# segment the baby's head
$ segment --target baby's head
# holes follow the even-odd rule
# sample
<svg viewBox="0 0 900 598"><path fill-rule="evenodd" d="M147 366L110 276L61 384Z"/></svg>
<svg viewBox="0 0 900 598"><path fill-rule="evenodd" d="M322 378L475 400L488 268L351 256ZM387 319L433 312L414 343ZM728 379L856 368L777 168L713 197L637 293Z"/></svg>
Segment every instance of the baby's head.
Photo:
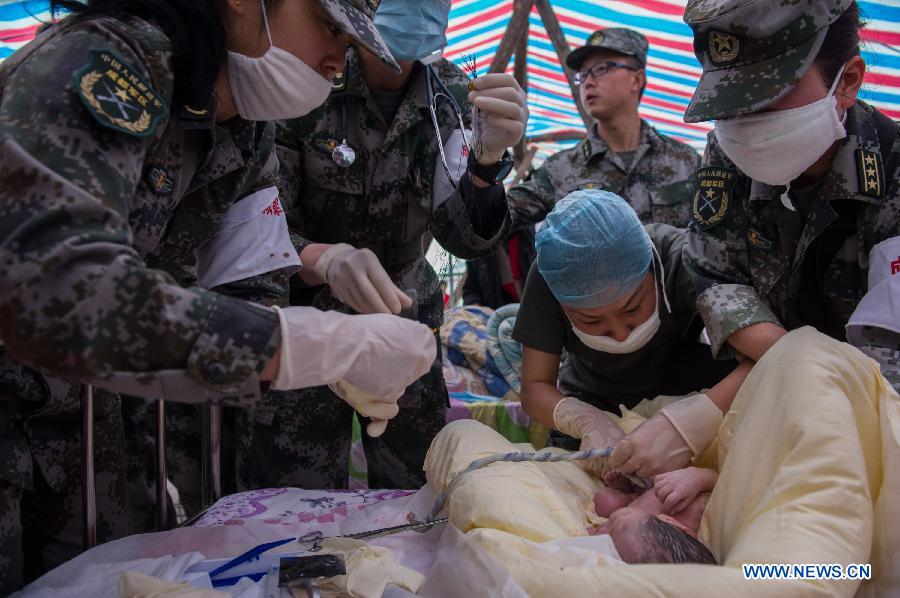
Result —
<svg viewBox="0 0 900 598"><path fill-rule="evenodd" d="M622 559L626 562L634 564L643 563L678 563L717 564L714 557L708 548L687 532L683 526L667 515L655 515L640 509L625 507L613 512L606 523L597 531L610 535Z"/></svg>

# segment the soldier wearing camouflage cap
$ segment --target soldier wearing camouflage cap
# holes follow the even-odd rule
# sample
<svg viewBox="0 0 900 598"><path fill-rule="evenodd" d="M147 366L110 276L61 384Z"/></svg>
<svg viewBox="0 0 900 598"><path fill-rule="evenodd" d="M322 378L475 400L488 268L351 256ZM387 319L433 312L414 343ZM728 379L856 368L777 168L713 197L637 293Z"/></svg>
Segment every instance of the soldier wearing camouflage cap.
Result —
<svg viewBox="0 0 900 598"><path fill-rule="evenodd" d="M80 389L82 383L96 384L96 437L99 541L133 532L125 494L123 421L118 393L185 402L258 400L263 379L284 390L343 381L378 398L347 397L357 411L384 420L395 416L401 391L430 368L436 349L432 332L422 324L387 315L348 316L302 308L272 309L261 304L287 303L287 276L299 267L275 184L274 126L261 121L305 114L326 99L352 40L367 48L392 68L397 66L370 20L376 2L364 0L236 0L153 1L93 0L52 4L75 12L50 27L0 66L0 386L0 418L4 423L0 473L0 594L6 594L80 551Z"/></svg>
<svg viewBox="0 0 900 598"><path fill-rule="evenodd" d="M450 0L383 0L375 14L375 23L403 69L401 73L388 73L370 52L351 50L342 75L324 106L304 117L280 122L277 129L281 187L292 234L304 267L292 281L291 303L361 313L390 310L438 329L443 321L443 303L436 274L425 257L425 238L431 236L449 252L466 260L491 253L504 237L510 220L502 181L511 166L507 149L522 137L528 116L526 95L509 74L486 74L471 81L460 68L442 57L450 8ZM284 393L270 393L240 430L239 479L242 487L300 486L306 488L341 488L347 486L353 412L328 386ZM377 440L363 434L370 488L412 488L426 483L422 467L429 445L445 423L448 398L439 355L429 373L405 391L400 414ZM463 142L463 127L470 129L474 103L479 106L483 130L480 156L474 141L471 156Z"/></svg>
<svg viewBox="0 0 900 598"><path fill-rule="evenodd" d="M607 28L596 31L588 37L584 45L571 52L566 59L567 66L575 71L583 108L595 121L583 141L548 158L526 181L511 188L508 193L515 227L540 222L560 199L577 190L595 188L614 192L630 203L643 223L659 222L682 227L688 224L690 200L688 181L699 164L699 155L687 145L661 134L638 114L638 107L646 84L647 40L640 32L626 28Z"/></svg>
<svg viewBox="0 0 900 598"><path fill-rule="evenodd" d="M687 121L717 119L693 186L692 218L684 259L698 289L698 308L705 322L714 354L723 358L738 353L756 362L788 331L808 325L840 341L847 340L846 325L869 290L870 262L888 268L884 259L869 259L873 248L898 256L891 274L900 274L900 149L897 123L856 98L867 68L859 54L859 10L854 0L822 0L786 3L779 0L690 0L683 16L694 32L694 49L704 71L685 117ZM673 456L681 447L652 443L670 423L655 417L623 448L612 455L610 465L653 472L682 466ZM882 375L900 390L900 334L873 324L856 327L852 340L880 362Z"/></svg>

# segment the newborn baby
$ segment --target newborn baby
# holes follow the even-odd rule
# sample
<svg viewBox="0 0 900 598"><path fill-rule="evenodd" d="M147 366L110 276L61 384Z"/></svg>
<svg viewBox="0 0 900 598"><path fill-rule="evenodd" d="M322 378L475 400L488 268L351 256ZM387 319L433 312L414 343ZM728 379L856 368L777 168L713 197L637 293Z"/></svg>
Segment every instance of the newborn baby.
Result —
<svg viewBox="0 0 900 598"><path fill-rule="evenodd" d="M593 535L609 533L622 559L629 563L685 563L716 564L713 555L697 538L700 521L717 478L715 471L694 467L690 467L654 476L653 487L641 493L618 489L621 485L620 473L606 472L601 476L608 487L600 489L594 496L594 504L597 514L608 518L604 524L588 531Z"/></svg>

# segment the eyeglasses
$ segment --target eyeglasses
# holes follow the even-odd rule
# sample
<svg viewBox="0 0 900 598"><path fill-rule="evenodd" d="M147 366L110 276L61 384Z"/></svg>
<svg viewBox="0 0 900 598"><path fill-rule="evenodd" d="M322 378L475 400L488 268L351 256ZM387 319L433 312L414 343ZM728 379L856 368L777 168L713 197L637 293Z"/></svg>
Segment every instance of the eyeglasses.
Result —
<svg viewBox="0 0 900 598"><path fill-rule="evenodd" d="M574 78L575 85L581 85L590 77L598 78L607 74L611 68L621 68L636 71L640 69L624 63L612 61L606 61L594 65L591 67L583 69L575 73Z"/></svg>

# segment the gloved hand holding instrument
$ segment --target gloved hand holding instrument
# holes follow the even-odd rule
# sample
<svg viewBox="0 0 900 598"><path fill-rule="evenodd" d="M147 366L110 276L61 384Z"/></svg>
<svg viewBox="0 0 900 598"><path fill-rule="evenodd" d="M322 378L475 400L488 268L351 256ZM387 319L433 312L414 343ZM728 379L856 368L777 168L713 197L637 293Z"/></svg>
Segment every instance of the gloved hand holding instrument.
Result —
<svg viewBox="0 0 900 598"><path fill-rule="evenodd" d="M411 308L412 299L396 287L374 253L368 249L358 249L348 244L340 243L328 248L320 255L315 263L315 272L321 281L327 284L335 298L362 314L378 313L398 315L403 309Z"/></svg>
<svg viewBox="0 0 900 598"><path fill-rule="evenodd" d="M649 478L655 475L682 468L708 448L715 438L723 420L723 413L706 394L697 394L675 402L663 409L656 415L644 422L619 442L609 459L609 466L628 474L634 474L642 478Z"/></svg>
<svg viewBox="0 0 900 598"><path fill-rule="evenodd" d="M386 314L350 315L332 311L325 312L309 307L290 307L277 310L279 316L282 342L278 359L279 369L272 386L277 391L331 384L334 391L360 414L384 422L372 421L369 432L375 436L383 432L387 420L397 415L399 408L397 403L407 387L430 369L436 357L437 345L432 329L420 323Z"/></svg>
<svg viewBox="0 0 900 598"><path fill-rule="evenodd" d="M573 397L565 397L556 404L553 413L554 425L557 430L574 438L580 439L580 451L585 451L613 446L626 435L608 415L598 408L583 402ZM587 460L578 461L579 466L598 477L608 469L607 458L595 458Z"/></svg>

